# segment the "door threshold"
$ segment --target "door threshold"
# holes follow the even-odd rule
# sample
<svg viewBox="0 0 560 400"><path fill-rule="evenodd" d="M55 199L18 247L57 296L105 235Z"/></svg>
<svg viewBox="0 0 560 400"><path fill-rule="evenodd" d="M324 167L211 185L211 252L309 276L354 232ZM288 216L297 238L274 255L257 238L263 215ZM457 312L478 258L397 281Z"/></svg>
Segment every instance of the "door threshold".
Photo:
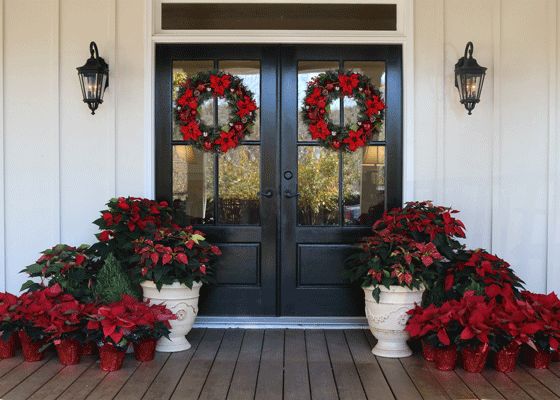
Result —
<svg viewBox="0 0 560 400"><path fill-rule="evenodd" d="M199 316L196 320L194 327L199 328L231 328L254 329L365 329L369 327L365 317L273 317L229 316Z"/></svg>

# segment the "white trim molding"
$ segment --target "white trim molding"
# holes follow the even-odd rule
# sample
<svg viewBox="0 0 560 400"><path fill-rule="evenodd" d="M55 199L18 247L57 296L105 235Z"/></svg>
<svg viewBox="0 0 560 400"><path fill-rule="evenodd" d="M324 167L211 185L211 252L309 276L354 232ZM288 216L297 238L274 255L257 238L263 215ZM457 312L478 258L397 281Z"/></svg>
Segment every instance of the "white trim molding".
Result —
<svg viewBox="0 0 560 400"><path fill-rule="evenodd" d="M251 316L245 317L218 317L198 316L194 326L196 328L225 328L258 329L357 329L368 329L368 324L365 317L255 317Z"/></svg>

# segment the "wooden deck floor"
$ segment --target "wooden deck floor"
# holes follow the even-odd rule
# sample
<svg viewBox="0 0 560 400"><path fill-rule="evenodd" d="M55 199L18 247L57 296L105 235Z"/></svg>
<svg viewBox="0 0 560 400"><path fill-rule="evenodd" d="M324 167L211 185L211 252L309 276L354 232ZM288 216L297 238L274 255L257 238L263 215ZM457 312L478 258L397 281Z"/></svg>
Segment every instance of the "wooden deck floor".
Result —
<svg viewBox="0 0 560 400"><path fill-rule="evenodd" d="M360 330L337 331L333 330L210 330L193 330L189 336L193 347L189 351L171 354L157 353L155 361L141 364L128 354L123 370L111 373L101 372L93 358L84 359L81 364L63 368L51 352L42 362L26 363L19 357L0 361L0 399L67 399L71 400L88 399L266 399L322 400L335 399L531 399L560 399L560 363L554 363L551 370L538 371L519 366L515 372L506 375L488 369L482 374L469 374L459 369L454 372L437 371L418 356L402 359L374 358L369 351L373 339L369 332Z"/></svg>

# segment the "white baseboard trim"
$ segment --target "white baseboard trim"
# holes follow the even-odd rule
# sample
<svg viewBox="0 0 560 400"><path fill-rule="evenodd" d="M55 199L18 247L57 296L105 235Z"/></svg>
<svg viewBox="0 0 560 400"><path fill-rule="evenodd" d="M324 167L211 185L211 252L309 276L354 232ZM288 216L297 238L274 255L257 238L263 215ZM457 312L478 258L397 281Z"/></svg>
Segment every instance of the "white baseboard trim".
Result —
<svg viewBox="0 0 560 400"><path fill-rule="evenodd" d="M222 316L218 317L202 316L198 316L194 326L196 328L231 328L254 329L353 329L364 329L368 328L366 317L234 317Z"/></svg>

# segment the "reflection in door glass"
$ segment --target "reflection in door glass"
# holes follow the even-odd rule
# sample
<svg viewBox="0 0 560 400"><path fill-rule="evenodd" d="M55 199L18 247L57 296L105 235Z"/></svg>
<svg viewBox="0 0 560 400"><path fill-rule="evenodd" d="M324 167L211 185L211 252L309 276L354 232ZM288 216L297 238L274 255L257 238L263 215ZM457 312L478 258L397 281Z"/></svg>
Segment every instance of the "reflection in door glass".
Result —
<svg viewBox="0 0 560 400"><path fill-rule="evenodd" d="M337 225L339 221L339 158L338 153L318 146L299 146L298 151L298 191L300 195L298 199L298 225Z"/></svg>
<svg viewBox="0 0 560 400"><path fill-rule="evenodd" d="M259 224L259 198L258 193L260 189L260 146L239 146L219 156L219 179L218 224Z"/></svg>
<svg viewBox="0 0 560 400"><path fill-rule="evenodd" d="M186 223L191 224L202 224L213 223L214 219L214 155L203 152L190 146L177 145L173 147L173 197L174 207L181 211L186 217Z"/></svg>
<svg viewBox="0 0 560 400"><path fill-rule="evenodd" d="M371 225L375 219L379 218L384 210L385 198L385 146L369 146L352 153L345 153L343 156L343 203L344 223L347 225Z"/></svg>

